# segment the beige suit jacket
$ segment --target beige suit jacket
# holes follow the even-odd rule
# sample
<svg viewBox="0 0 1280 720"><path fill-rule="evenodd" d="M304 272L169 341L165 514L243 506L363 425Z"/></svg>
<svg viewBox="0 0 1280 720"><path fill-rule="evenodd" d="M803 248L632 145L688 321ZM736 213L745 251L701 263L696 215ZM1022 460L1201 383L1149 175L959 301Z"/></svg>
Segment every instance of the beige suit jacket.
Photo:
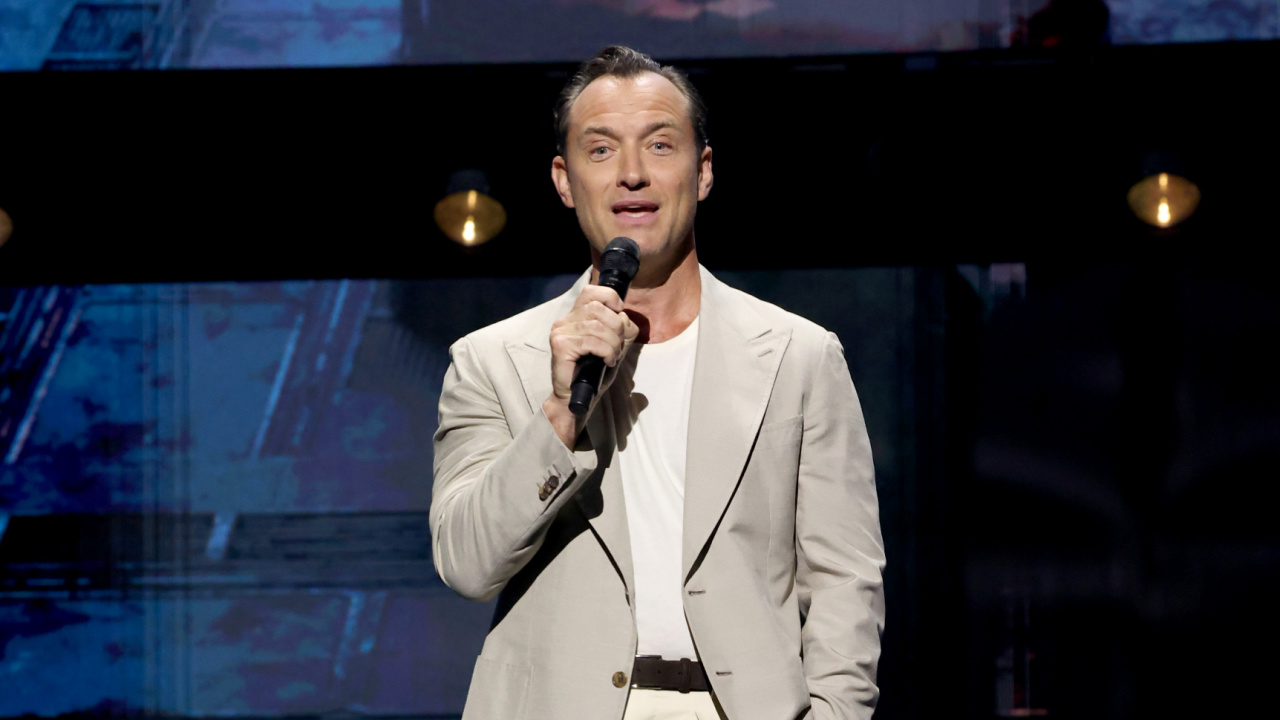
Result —
<svg viewBox="0 0 1280 720"><path fill-rule="evenodd" d="M878 697L875 677L883 625L882 573L884 561L871 452L859 404L840 345L833 333L721 283L704 270L688 439L683 542L684 608L695 646L729 720L789 720L793 718L868 718ZM498 598L496 614L473 673L464 720L616 720L623 715L637 638L632 608L632 561L609 393L600 399L574 451L563 446L540 408L551 393L549 335L552 322L569 311L589 272L567 294L467 336L455 343L440 402L431 520L435 567L447 585L471 599Z"/></svg>

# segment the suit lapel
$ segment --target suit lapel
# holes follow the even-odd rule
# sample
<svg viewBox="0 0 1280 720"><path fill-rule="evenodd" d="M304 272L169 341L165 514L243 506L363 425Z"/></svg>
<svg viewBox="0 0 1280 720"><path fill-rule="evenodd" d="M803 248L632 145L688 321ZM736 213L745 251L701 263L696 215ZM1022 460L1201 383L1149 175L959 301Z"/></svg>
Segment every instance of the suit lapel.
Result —
<svg viewBox="0 0 1280 720"><path fill-rule="evenodd" d="M685 489L682 578L688 579L732 497L747 462L766 409L783 353L790 339L789 330L772 328L726 286L719 283L704 269L702 273L702 298L689 423Z"/></svg>
<svg viewBox="0 0 1280 720"><path fill-rule="evenodd" d="M508 340L503 344L516 370L528 401L531 414L536 415L542 404L552 392L551 381L549 369L550 365L549 350L544 341L544 347L538 347L515 340Z"/></svg>
<svg viewBox="0 0 1280 720"><path fill-rule="evenodd" d="M690 412L685 487L682 577L687 579L732 498L755 441L790 334L789 330L773 328L729 289L702 268L702 298ZM612 394L607 392L587 423L586 434L590 445L598 451L603 469L574 496L629 588L633 587L632 556L620 472L614 457L616 443ZM521 380L531 412L536 415L550 391L548 338L544 334L506 342L505 348ZM570 304L587 280L583 277L567 294Z"/></svg>
<svg viewBox="0 0 1280 720"><path fill-rule="evenodd" d="M539 321L526 322L521 327L528 328L524 334L504 341L504 347L519 377L532 413L537 414L542 404L551 393L549 333L551 324L570 310L576 298L591 277L589 269L569 289L546 308L546 315Z"/></svg>
<svg viewBox="0 0 1280 720"><path fill-rule="evenodd" d="M627 588L633 587L632 563L626 514L619 468L614 461L616 442L611 393L606 392L588 420L586 428L587 443L598 454L600 470L579 489L574 498L617 567ZM589 271L566 293L567 303L549 312L553 317L545 324L533 323L539 327L536 333L525 338L508 340L503 345L521 381L533 417L541 410L541 405L552 392L550 373L550 352L547 334L551 321L567 312L589 278Z"/></svg>
<svg viewBox="0 0 1280 720"><path fill-rule="evenodd" d="M599 539L613 560L627 588L634 589L634 580L628 521L626 512L620 467L615 461L616 441L613 401L614 392L606 392L587 421L586 432L591 446L597 451L600 471L584 485L575 497Z"/></svg>

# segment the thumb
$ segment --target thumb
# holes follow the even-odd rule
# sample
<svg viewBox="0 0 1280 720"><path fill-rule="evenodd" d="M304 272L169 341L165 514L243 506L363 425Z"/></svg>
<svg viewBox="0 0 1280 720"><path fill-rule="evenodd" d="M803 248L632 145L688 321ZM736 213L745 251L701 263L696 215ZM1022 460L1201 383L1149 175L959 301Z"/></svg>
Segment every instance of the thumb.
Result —
<svg viewBox="0 0 1280 720"><path fill-rule="evenodd" d="M630 346L637 338L639 333L639 326L631 319L629 315L624 312L620 314L623 320L623 330L624 350Z"/></svg>

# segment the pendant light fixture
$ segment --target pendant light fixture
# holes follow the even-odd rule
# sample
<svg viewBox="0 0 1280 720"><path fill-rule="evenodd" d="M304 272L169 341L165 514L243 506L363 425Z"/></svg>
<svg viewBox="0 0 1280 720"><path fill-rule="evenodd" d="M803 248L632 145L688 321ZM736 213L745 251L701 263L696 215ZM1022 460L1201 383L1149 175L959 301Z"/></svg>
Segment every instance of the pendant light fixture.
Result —
<svg viewBox="0 0 1280 720"><path fill-rule="evenodd" d="M1187 177L1176 157L1167 153L1149 153L1143 162L1143 178L1130 188L1127 197L1130 208L1141 221L1158 228L1170 228L1184 221L1194 213L1198 206L1201 196L1199 187Z"/></svg>
<svg viewBox="0 0 1280 720"><path fill-rule="evenodd" d="M486 174L477 170L460 170L451 175L444 198L437 203L434 210L434 220L443 233L455 242L467 247L473 247L484 243L496 236L504 228L507 218L503 206L489 195L490 190Z"/></svg>

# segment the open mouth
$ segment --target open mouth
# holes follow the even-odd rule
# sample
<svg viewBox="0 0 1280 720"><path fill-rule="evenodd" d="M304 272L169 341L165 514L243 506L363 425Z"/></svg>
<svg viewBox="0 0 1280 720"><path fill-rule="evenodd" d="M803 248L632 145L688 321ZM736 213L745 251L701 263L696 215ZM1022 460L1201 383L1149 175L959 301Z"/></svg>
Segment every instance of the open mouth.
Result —
<svg viewBox="0 0 1280 720"><path fill-rule="evenodd" d="M650 216L657 211L658 207L655 203L644 201L622 201L612 205L612 210L614 214L633 218L642 218Z"/></svg>

